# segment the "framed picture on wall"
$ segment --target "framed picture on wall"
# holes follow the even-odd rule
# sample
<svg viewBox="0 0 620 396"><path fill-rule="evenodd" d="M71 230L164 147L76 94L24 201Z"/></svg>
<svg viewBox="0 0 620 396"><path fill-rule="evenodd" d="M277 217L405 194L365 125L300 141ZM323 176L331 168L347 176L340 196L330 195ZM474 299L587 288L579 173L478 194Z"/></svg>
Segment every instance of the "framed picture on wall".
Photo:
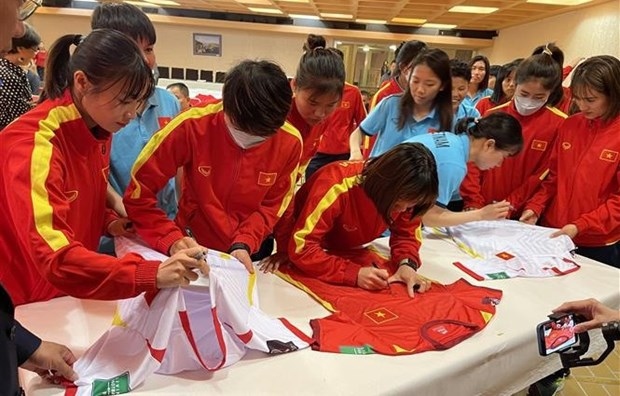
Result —
<svg viewBox="0 0 620 396"><path fill-rule="evenodd" d="M214 34L194 33L193 36L193 55L214 56L222 56L222 40L221 35Z"/></svg>

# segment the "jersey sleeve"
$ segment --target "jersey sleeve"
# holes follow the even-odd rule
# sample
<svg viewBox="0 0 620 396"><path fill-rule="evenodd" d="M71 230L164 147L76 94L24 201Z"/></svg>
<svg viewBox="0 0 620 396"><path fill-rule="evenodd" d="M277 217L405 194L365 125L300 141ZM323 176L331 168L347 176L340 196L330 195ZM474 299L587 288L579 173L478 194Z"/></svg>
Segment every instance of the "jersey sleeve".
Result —
<svg viewBox="0 0 620 396"><path fill-rule="evenodd" d="M133 254L118 258L90 251L81 242L76 240L71 226L67 221L67 216L70 209L69 201L64 192L64 169L73 159L64 159L53 145L37 142L41 147L37 149L36 156L31 145L19 144L10 151L11 164L3 167L5 185L1 189L13 192L7 195L8 207L25 209L8 211L12 223L11 227L26 250L23 254L29 256L29 260L52 285L66 294L79 298L111 300L133 297L142 292L156 290L156 276L160 262L146 261L139 256ZM85 219L89 216L104 216L104 213L83 213ZM24 175L30 175L30 180L24 181ZM24 202L24 197L30 198Z"/></svg>
<svg viewBox="0 0 620 396"><path fill-rule="evenodd" d="M546 206L556 194L557 188L557 172L559 149L559 143L562 139L558 139L554 145L549 164L549 171L544 179L531 198L527 200L524 206L523 211L530 209L540 218Z"/></svg>
<svg viewBox="0 0 620 396"><path fill-rule="evenodd" d="M157 204L157 194L176 174L178 169L191 159L193 154L191 148L200 146L196 141L195 122L192 118L176 118L154 135L149 141L138 157L131 172L131 178L123 199L124 204L129 217L134 224L139 235L152 247L164 254L168 254L173 243L182 238L184 234Z"/></svg>
<svg viewBox="0 0 620 396"><path fill-rule="evenodd" d="M368 136L373 136L379 133L379 131L384 130L386 126L388 119L388 100L382 100L367 116L360 124L360 129L363 133Z"/></svg>
<svg viewBox="0 0 620 396"><path fill-rule="evenodd" d="M304 205L297 209L299 214L295 223L288 247L289 257L293 264L307 274L328 283L352 286L357 286L357 275L361 266L350 260L330 254L323 249L321 242L325 238L340 215L342 206L347 205L347 191L338 190L342 187L335 186L327 182L317 182L309 193Z"/></svg>
<svg viewBox="0 0 620 396"><path fill-rule="evenodd" d="M422 242L421 220L420 216L411 218L411 213L407 212L402 212L389 227L391 232L389 241L392 261L398 263L405 259L413 259L419 266L422 264L419 253Z"/></svg>
<svg viewBox="0 0 620 396"><path fill-rule="evenodd" d="M599 237L602 243L606 235L617 235L620 231L620 190L609 196L605 202L595 209L580 216L573 222L577 227L579 235L586 236ZM620 168L616 174L618 186L620 184Z"/></svg>
<svg viewBox="0 0 620 396"><path fill-rule="evenodd" d="M486 203L481 191L481 184L483 173L477 166L470 162L467 165L467 172L460 186L460 194L463 199L465 209L478 209L484 207Z"/></svg>

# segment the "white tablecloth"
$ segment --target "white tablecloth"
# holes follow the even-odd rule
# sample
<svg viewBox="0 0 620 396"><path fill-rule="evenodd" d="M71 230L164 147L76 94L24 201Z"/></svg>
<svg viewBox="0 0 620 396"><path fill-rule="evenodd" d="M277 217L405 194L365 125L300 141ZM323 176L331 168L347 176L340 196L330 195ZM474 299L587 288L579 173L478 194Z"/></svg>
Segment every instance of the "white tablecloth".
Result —
<svg viewBox="0 0 620 396"><path fill-rule="evenodd" d="M620 308L620 270L578 256L577 261L583 266L579 271L562 277L535 279L522 278L477 282L451 264L465 255L451 243L431 237L425 239L422 251L423 264L420 273L443 283L451 283L462 277L472 283L503 290L503 298L496 315L484 330L449 350L396 357L377 355L348 355L317 352L309 349L278 356L265 356L259 353L248 354L240 363L213 373L189 372L174 376L154 375L132 393L146 395L268 394L381 395L510 395L562 367L557 354L543 358L538 355L535 331L536 324L544 320L551 309L566 301L594 297L615 308ZM36 303L18 307L17 316L21 323L45 339L68 345L78 356L110 326L115 303L84 300L64 297L47 302ZM310 335L309 319L327 315L327 311L305 294L273 275L259 274L258 280L261 309L273 316L284 317ZM22 370L20 375L27 395L61 395L64 389L43 382L34 374ZM388 246L385 239L375 243L381 248ZM602 345L600 337L594 337L593 344Z"/></svg>

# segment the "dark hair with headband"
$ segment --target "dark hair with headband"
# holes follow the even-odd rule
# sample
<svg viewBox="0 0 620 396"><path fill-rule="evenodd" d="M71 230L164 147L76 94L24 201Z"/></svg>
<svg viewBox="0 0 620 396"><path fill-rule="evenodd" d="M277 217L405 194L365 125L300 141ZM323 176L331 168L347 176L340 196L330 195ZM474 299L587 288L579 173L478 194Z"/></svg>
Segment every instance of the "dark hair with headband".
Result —
<svg viewBox="0 0 620 396"><path fill-rule="evenodd" d="M45 76L44 91L42 97L54 99L62 96L65 90L73 87L75 72L82 71L93 86L93 92L97 93L103 91L118 83L123 83L118 99L122 101L129 100L144 100L150 96L155 88L152 73L135 42L128 36L123 33L109 29L99 29L91 32L88 36L74 35L65 35L56 40L49 51ZM72 45L77 46L72 55L70 49Z"/></svg>
<svg viewBox="0 0 620 396"><path fill-rule="evenodd" d="M502 112L494 112L489 115L479 119L468 117L461 119L457 124L455 128L455 134L461 134L465 133L475 139L493 139L495 142L495 149L508 152L512 155L516 155L522 150L523 144L523 138L521 125L516 118L509 114Z"/></svg>
<svg viewBox="0 0 620 396"><path fill-rule="evenodd" d="M554 43L552 42L536 47L532 53L532 55L545 55L551 58L557 63L559 71L559 82L555 88L554 87L552 91L547 102L547 104L551 106L555 106L560 103L563 99L564 93L561 85L562 77L562 69L564 61L564 52ZM548 88L545 86L546 89L550 89Z"/></svg>
<svg viewBox="0 0 620 396"><path fill-rule="evenodd" d="M295 78L295 85L296 89L304 90L309 89L313 91L313 95L321 95L329 93L336 93L341 97L343 93L345 78L345 71L343 59L334 50L329 48L318 47L305 52L302 56L298 65Z"/></svg>
<svg viewBox="0 0 620 396"><path fill-rule="evenodd" d="M408 201L416 203L411 213L412 217L424 215L435 203L438 195L438 179L436 162L431 152L423 145L419 143L404 143L396 146L380 156L369 159L364 166L361 177L361 185L367 195L373 202L378 211L389 225L392 221L391 214L394 205L399 201Z"/></svg>
<svg viewBox="0 0 620 396"><path fill-rule="evenodd" d="M558 52L553 52L553 43L544 48L542 53L532 55L521 62L516 71L515 78L517 86L532 80L538 80L544 89L550 91L550 95L547 101L548 104L553 106L562 100L563 94L561 85L562 77L562 70L559 62L564 57Z"/></svg>
<svg viewBox="0 0 620 396"><path fill-rule="evenodd" d="M574 98L583 98L588 96L588 89L604 95L607 99L607 109L601 118L606 122L613 120L620 115L620 59L607 55L601 55L589 58L575 68L571 82L571 88Z"/></svg>

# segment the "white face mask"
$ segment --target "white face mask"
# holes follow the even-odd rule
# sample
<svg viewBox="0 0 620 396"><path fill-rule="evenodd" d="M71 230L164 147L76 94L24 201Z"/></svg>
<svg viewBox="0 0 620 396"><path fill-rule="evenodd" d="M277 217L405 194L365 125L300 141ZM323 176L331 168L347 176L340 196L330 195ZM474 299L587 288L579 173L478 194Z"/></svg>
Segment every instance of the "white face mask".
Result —
<svg viewBox="0 0 620 396"><path fill-rule="evenodd" d="M264 142L269 137L255 136L249 134L234 128L229 122L226 122L227 127L231 136L237 145L241 148L246 149L254 146Z"/></svg>
<svg viewBox="0 0 620 396"><path fill-rule="evenodd" d="M527 116L533 114L545 105L547 100L545 99L535 99L527 98L516 95L515 94L514 99L515 106L518 113L524 116Z"/></svg>

